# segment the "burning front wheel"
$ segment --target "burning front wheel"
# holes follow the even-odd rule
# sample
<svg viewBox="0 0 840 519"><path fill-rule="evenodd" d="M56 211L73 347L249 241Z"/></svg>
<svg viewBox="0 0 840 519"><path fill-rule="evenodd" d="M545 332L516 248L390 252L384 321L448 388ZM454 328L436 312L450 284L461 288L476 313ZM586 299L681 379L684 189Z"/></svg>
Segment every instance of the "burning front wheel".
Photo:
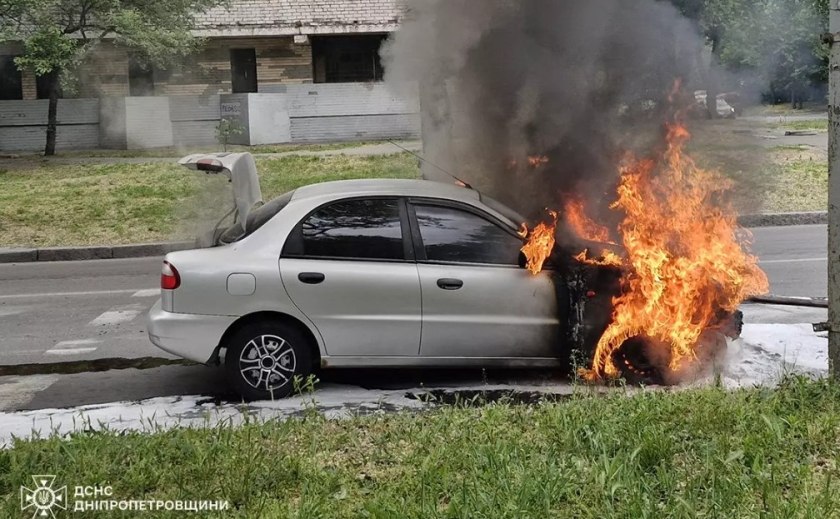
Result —
<svg viewBox="0 0 840 519"><path fill-rule="evenodd" d="M646 337L633 337L622 344L614 353L612 359L622 378L631 384L654 384L661 385L666 383L665 374L670 360L669 349L661 347L654 341Z"/></svg>

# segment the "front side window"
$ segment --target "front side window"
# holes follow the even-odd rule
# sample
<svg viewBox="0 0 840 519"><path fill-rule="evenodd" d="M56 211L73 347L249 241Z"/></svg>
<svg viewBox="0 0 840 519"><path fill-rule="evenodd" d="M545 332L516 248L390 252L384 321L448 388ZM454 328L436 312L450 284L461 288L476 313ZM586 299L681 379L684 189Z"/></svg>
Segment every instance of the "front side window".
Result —
<svg viewBox="0 0 840 519"><path fill-rule="evenodd" d="M307 256L354 259L404 260L404 253L399 204L397 199L372 199L343 201L326 206L316 211L303 222L301 227L303 255Z"/></svg>
<svg viewBox="0 0 840 519"><path fill-rule="evenodd" d="M427 205L416 205L415 210L427 260L445 262L493 264L500 265L518 265L519 253L522 246L521 240L494 223L473 213L455 208Z"/></svg>

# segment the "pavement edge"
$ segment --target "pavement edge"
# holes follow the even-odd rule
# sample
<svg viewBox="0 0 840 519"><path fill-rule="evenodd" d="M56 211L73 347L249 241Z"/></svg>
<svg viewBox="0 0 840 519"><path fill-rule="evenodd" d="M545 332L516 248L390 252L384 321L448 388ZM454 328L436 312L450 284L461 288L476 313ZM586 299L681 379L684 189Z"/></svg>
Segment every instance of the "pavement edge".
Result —
<svg viewBox="0 0 840 519"><path fill-rule="evenodd" d="M0 248L0 263L14 263L87 260L102 259L118 259L162 256L169 252L191 249L196 247L195 241L183 241L181 242L167 242L105 246L30 248ZM771 227L828 224L828 212L798 212L796 213L773 213L746 215L739 217L738 222L742 227Z"/></svg>
<svg viewBox="0 0 840 519"><path fill-rule="evenodd" d="M0 248L0 263L50 262L57 261L73 261L103 259L118 259L162 256L170 252L195 248L195 241L185 241L183 242L168 242L106 246L64 247L36 248Z"/></svg>

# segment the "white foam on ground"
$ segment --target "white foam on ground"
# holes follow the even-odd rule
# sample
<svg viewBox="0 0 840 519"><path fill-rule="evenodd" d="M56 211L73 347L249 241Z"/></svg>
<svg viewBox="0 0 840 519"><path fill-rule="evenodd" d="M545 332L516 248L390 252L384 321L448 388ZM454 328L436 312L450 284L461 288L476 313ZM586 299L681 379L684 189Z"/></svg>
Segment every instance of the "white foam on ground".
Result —
<svg viewBox="0 0 840 519"><path fill-rule="evenodd" d="M728 387L738 387L763 386L777 384L785 375L804 375L814 377L822 377L828 373L828 341L825 335L819 335L814 332L811 324L745 324L741 339L730 342L725 356L719 364L719 373L724 384Z"/></svg>
<svg viewBox="0 0 840 519"><path fill-rule="evenodd" d="M198 427L213 426L221 423L237 425L249 420L284 419L300 415L312 409L330 418L344 418L355 414L422 408L426 404L406 397L407 392L424 393L433 389L429 387L405 390L368 390L358 387L325 384L312 394L271 402L259 402L246 405L228 403L217 405L203 396L184 396L156 398L138 402L121 402L64 409L49 409L34 411L0 413L0 447L8 447L14 437L25 438L55 434L61 435L84 430L149 431L174 427ZM777 384L784 375L797 374L820 377L828 373L827 339L814 333L810 324L749 324L744 327L742 339L729 342L728 350L716 367L718 377L727 388ZM552 383L544 385L503 385L459 387L459 389L539 391L550 393L568 393L574 390L567 385ZM691 385L709 384L715 378L711 375Z"/></svg>
<svg viewBox="0 0 840 519"><path fill-rule="evenodd" d="M70 433L85 430L138 431L148 432L175 427L210 427L220 424L238 425L248 421L290 418L314 409L329 418L344 418L359 413L421 408L424 404L416 400L407 398L404 390L386 391L370 390L349 386L334 385L321 388L312 394L274 401L258 402L246 405L229 403L217 405L203 396L186 396L154 398L138 402L119 402L60 409L0 413L0 449L9 447L14 438L45 437L55 435L64 436Z"/></svg>

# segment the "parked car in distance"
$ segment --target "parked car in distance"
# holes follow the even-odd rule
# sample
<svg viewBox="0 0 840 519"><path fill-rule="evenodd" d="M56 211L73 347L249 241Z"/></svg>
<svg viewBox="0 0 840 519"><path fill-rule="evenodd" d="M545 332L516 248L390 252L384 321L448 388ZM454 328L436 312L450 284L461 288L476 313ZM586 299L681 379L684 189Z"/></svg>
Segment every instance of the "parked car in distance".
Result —
<svg viewBox="0 0 840 519"><path fill-rule="evenodd" d="M294 377L306 378L315 368L378 367L559 366L557 339L561 330L554 287L549 273L534 276L521 266L522 238L516 233L523 219L512 210L472 189L421 180L360 180L331 182L301 187L262 205L253 159L247 153L187 157L180 162L190 168L231 176L238 215L236 224L213 234L212 247L169 253L162 264L161 299L148 313L148 334L153 344L175 355L205 364L223 363L232 387L246 399L282 398L294 390Z"/></svg>

